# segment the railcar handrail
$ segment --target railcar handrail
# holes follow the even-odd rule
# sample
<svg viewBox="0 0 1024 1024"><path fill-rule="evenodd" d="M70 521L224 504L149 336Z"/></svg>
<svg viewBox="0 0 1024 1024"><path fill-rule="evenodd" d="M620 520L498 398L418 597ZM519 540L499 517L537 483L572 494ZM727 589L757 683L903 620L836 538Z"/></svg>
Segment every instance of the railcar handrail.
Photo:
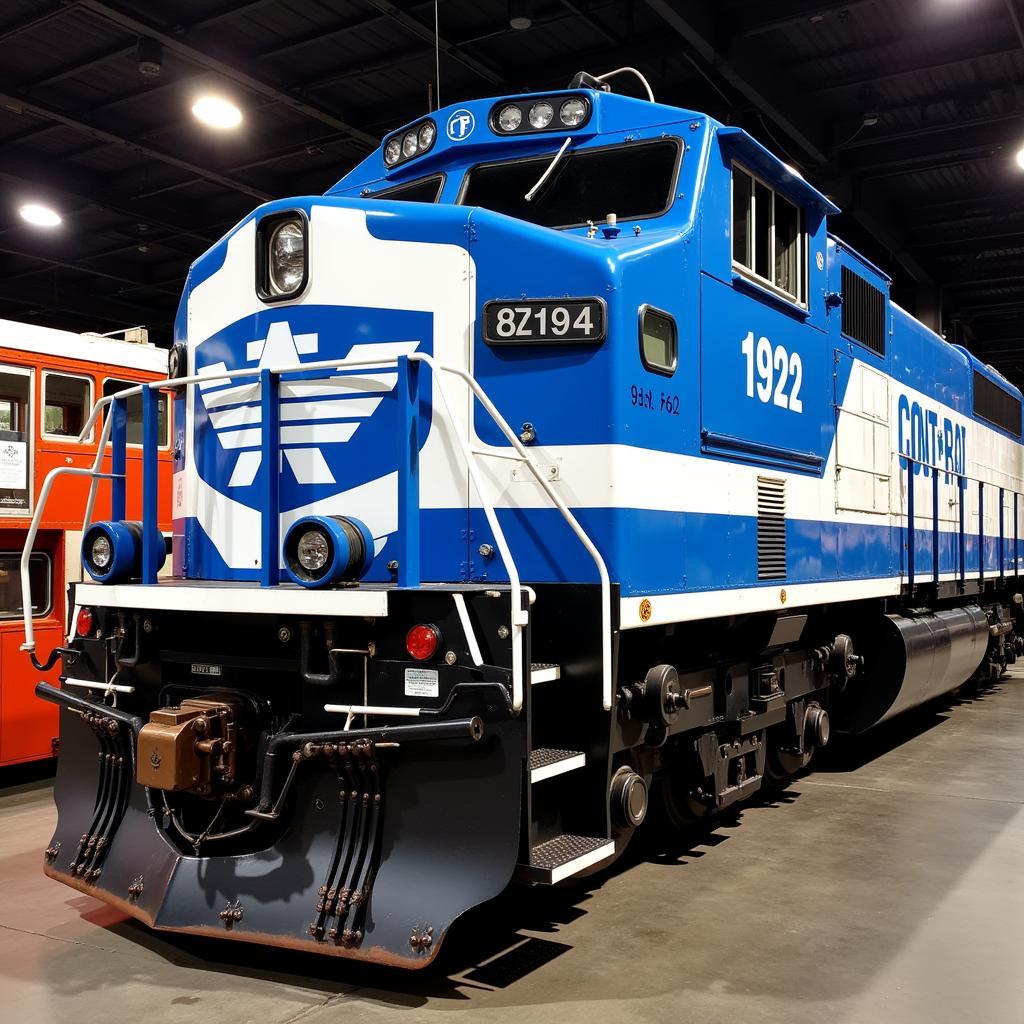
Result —
<svg viewBox="0 0 1024 1024"><path fill-rule="evenodd" d="M157 391L250 378L261 384L261 402L268 413L279 400L278 384L282 375L322 370L377 368L395 365L400 374L395 393L401 403L400 420L416 442L419 399L417 363L431 369L441 410L457 442L509 578L513 638L513 709L521 710L524 699L523 629L529 622L529 608L523 604L524 587L496 511L479 474L478 459L485 457L511 458L523 462L596 565L601 588L602 620L602 705L606 711L612 708L611 618L611 585L606 563L592 540L476 379L465 369L437 362L429 354L413 352L396 358L369 360L323 360L279 367L226 370L137 384L95 402L77 441L84 444L102 410L111 405L114 411L105 420L92 467L57 467L46 476L26 539L21 564L21 576L25 640L20 649L36 657L28 560L54 483L62 475L90 476L91 484L83 521L83 534L91 522L100 480L112 481L112 519L124 518L125 487L126 413L128 398L143 395L143 523L157 516L157 402L152 397ZM419 516L418 442L409 447L409 433L399 430L399 536L405 555L400 561L399 586L419 586L418 531L414 525ZM471 420L464 435L456 426L441 375L454 375L464 382L516 453L474 447ZM279 555L275 544L279 514L276 485L269 489L262 543L264 553L262 586L276 585ZM260 418L261 449L279 447L278 418L271 413ZM151 558L145 558L142 583L156 584L156 567ZM112 472L102 472L103 460L113 432Z"/></svg>
<svg viewBox="0 0 1024 1024"><path fill-rule="evenodd" d="M1019 511L1024 492L960 472L897 451L892 454L898 460L899 478L902 482L906 473L906 511L901 507L897 515L907 519L906 560L907 586L912 593L919 580L916 563L918 528L914 520L927 517L917 512L914 481L916 466L930 473L932 498L930 515L931 549L931 582L937 586L940 580L941 551L940 546L939 477L943 474L956 481L958 521L955 532L957 536L957 554L953 570L962 589L967 579L967 543L966 502L969 484L976 484L978 497L978 529L976 538L978 549L977 579L979 586L984 584L986 570L985 551L985 505L984 498L986 487L999 492L998 535L991 535L997 542L997 564L991 566L992 574L1002 579L1008 576L1020 576L1022 522ZM1004 516L1007 493L1013 497L1013 530L1012 539L1008 534ZM1007 572L1007 547L1011 544L1011 572Z"/></svg>

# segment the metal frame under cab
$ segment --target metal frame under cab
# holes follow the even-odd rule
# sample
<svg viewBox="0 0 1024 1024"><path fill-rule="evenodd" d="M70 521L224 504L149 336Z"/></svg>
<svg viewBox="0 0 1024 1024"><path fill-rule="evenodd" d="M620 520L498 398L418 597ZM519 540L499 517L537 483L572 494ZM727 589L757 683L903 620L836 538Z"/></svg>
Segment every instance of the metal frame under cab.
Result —
<svg viewBox="0 0 1024 1024"><path fill-rule="evenodd" d="M397 588L420 587L419 409L421 396L420 363L433 372L435 398L446 426L454 434L509 577L512 610L513 708L518 712L523 706L525 676L523 630L529 623L530 589L523 585L494 506L479 475L479 457L505 458L523 463L593 560L600 580L602 616L602 704L606 711L612 708L611 586L604 558L544 473L474 377L463 368L437 363L430 355L415 352L387 361L324 360L271 369L250 368L162 380L135 386L96 401L78 440L81 444L89 437L102 410L109 405L112 413L105 416L95 459L90 467L59 466L46 475L27 536L21 562L25 639L21 650L35 653L28 564L46 503L57 479L64 474L92 478L82 529L90 527L99 483L105 479L111 482L111 520L125 519L126 497L127 399L142 395L143 442L142 449L142 519L144 539L158 529L158 391L212 382L257 377L260 384L262 465L276 466L280 440L279 389L282 376L309 371L397 366L398 382L392 393L399 404L397 541L398 553ZM442 373L462 379L512 447L512 452L475 446L457 429L442 381ZM268 470L262 473L261 560L259 586L265 588L281 585L279 475ZM157 585L157 548L144 540L141 585ZM101 469L108 441L112 444L110 473Z"/></svg>

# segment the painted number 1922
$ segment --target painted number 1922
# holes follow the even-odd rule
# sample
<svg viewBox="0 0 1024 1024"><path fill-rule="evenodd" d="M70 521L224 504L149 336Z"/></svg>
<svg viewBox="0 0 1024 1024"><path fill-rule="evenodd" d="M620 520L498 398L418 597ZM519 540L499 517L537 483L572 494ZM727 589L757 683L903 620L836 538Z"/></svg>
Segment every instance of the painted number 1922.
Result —
<svg viewBox="0 0 1024 1024"><path fill-rule="evenodd" d="M755 337L752 331L742 340L741 349L746 361L746 395L751 398L756 397L763 403L770 403L796 413L802 413L802 403L799 394L802 383L802 363L799 353L789 352L781 345L773 346L768 338L761 336L755 344Z"/></svg>

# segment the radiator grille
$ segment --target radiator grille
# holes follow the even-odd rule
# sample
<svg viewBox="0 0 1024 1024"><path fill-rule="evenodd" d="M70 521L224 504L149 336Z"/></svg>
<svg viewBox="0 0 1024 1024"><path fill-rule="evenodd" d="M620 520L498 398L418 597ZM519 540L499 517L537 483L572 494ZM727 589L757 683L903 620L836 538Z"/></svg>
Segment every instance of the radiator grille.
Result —
<svg viewBox="0 0 1024 1024"><path fill-rule="evenodd" d="M758 579L777 579L786 577L785 487L785 480L775 478L757 477L757 484L757 545Z"/></svg>
<svg viewBox="0 0 1024 1024"><path fill-rule="evenodd" d="M1021 402L987 378L975 370L974 375L974 411L975 415L1018 436L1021 434Z"/></svg>
<svg viewBox="0 0 1024 1024"><path fill-rule="evenodd" d="M885 350L885 294L845 266L842 269L842 333L884 356Z"/></svg>

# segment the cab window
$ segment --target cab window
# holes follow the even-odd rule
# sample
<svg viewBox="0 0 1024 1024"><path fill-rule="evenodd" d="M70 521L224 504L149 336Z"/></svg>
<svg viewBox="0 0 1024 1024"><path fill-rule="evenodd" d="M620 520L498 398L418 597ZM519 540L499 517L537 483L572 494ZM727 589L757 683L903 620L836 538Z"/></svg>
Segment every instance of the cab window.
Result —
<svg viewBox="0 0 1024 1024"><path fill-rule="evenodd" d="M48 438L77 439L91 410L93 384L91 379L56 373L45 373L43 380L43 435Z"/></svg>
<svg viewBox="0 0 1024 1024"><path fill-rule="evenodd" d="M362 197L377 200L392 200L433 204L438 201L444 182L444 176L439 174L387 188L379 192L366 192Z"/></svg>
<svg viewBox="0 0 1024 1024"><path fill-rule="evenodd" d="M126 436L128 444L141 446L143 442L142 399L141 394L136 394L127 399L127 421ZM168 400L166 394L158 394L158 444L162 447L167 447L169 443L168 422ZM103 398L109 397L129 388L137 386L140 382L107 378L103 384Z"/></svg>
<svg viewBox="0 0 1024 1024"><path fill-rule="evenodd" d="M621 221L659 216L672 204L680 151L679 143L671 139L568 152L553 164L557 150L539 157L479 165L468 173L459 201L461 205L481 207L539 225L556 228L572 228L605 221L609 213L615 213ZM552 171L530 201L525 198L550 166Z"/></svg>
<svg viewBox="0 0 1024 1024"><path fill-rule="evenodd" d="M758 178L735 164L732 171L732 262L735 270L801 305L806 305L806 245L802 210Z"/></svg>

